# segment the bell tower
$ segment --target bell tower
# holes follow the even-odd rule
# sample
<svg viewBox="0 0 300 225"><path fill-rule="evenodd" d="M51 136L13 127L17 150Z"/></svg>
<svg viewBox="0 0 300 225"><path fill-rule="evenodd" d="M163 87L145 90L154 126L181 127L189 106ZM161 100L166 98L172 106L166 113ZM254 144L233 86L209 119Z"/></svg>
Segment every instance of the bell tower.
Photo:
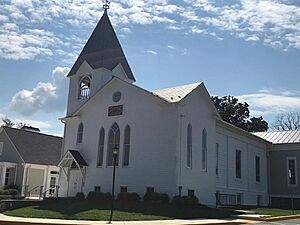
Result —
<svg viewBox="0 0 300 225"><path fill-rule="evenodd" d="M127 82L132 83L136 81L123 51L119 41L108 16L109 2L105 0L103 6L104 12L101 18L81 52L71 69L68 75L70 80L68 101L67 116L71 116L80 106L103 87L108 82L114 77L117 77Z"/></svg>

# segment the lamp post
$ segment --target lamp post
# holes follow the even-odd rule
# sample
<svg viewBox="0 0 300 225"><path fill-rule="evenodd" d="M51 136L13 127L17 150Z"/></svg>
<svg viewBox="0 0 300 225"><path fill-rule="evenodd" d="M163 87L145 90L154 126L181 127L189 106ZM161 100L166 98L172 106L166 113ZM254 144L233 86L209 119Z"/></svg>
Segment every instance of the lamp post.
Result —
<svg viewBox="0 0 300 225"><path fill-rule="evenodd" d="M111 211L109 221L108 223L111 224L113 215L114 205L115 195L114 197L115 181L115 176L116 164L118 153L118 147L116 144L112 150L113 152L113 175L112 190L112 194Z"/></svg>

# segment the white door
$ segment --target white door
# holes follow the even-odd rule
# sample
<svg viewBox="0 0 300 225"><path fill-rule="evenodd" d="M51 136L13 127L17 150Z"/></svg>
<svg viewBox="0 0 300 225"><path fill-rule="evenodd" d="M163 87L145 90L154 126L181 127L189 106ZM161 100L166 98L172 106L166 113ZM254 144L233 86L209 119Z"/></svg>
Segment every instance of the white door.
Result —
<svg viewBox="0 0 300 225"><path fill-rule="evenodd" d="M82 178L82 176L80 170L71 170L70 172L69 189L69 196L77 196L75 195L79 192L81 192Z"/></svg>

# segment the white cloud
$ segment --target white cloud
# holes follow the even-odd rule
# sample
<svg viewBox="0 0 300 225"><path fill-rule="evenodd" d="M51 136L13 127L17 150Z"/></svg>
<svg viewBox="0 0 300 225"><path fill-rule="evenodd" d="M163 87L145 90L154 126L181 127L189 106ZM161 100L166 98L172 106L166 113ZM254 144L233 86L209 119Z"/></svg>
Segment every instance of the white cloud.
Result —
<svg viewBox="0 0 300 225"><path fill-rule="evenodd" d="M67 81L65 75L69 72L69 68L65 67L57 67L52 71L53 78L53 82L49 83L39 82L32 90L28 90L24 89L16 93L9 104L8 109L10 111L16 112L22 115L29 116L41 111L48 113L58 111L62 112L65 108L67 92Z"/></svg>
<svg viewBox="0 0 300 225"><path fill-rule="evenodd" d="M158 54L156 51L152 50L148 50L144 52L147 53L155 55L159 55Z"/></svg>
<svg viewBox="0 0 300 225"><path fill-rule="evenodd" d="M276 115L281 113L286 112L300 111L300 92L296 91L285 90L283 91L265 90L261 90L256 93L249 94L237 96L238 100L242 102L247 102L250 106L252 116L253 115Z"/></svg>
<svg viewBox="0 0 300 225"><path fill-rule="evenodd" d="M242 0L226 1L204 0L187 0L174 2L169 0L154 0L150 1L134 0L127 1L123 0L116 0L111 3L110 17L114 25L124 33L128 33L132 25L137 24L145 26L155 24L160 24L171 30L189 33L208 35L216 34L215 37L222 41L225 32L248 41L255 41L271 47L284 49L295 48L300 49L300 7L295 0L284 1L276 0ZM12 0L3 2L0 6L1 13L0 18L0 57L8 59L31 59L51 56L58 54L65 62L70 62L71 55L78 52L78 43L82 47L87 37L82 35L90 32L101 16L102 12L101 2L94 0L89 1L83 0L58 1L48 0L41 1L36 0ZM70 40L70 36L80 37L80 41ZM74 32L79 29L85 31L80 34Z"/></svg>

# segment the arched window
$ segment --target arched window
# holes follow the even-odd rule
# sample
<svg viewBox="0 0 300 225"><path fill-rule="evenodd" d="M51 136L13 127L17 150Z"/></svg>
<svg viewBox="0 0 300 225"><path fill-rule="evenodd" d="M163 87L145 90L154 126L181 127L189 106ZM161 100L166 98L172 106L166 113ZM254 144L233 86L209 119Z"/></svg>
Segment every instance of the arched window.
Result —
<svg viewBox="0 0 300 225"><path fill-rule="evenodd" d="M119 127L117 123L114 123L111 127L109 131L108 147L107 162L107 166L113 166L113 152L114 148L117 148L118 154L116 160L116 165L118 165L119 153L120 135L120 131Z"/></svg>
<svg viewBox="0 0 300 225"><path fill-rule="evenodd" d="M89 77L87 76L86 76L82 78L80 82L79 91L79 98L82 99L88 98L90 95L90 89L91 81Z"/></svg>
<svg viewBox="0 0 300 225"><path fill-rule="evenodd" d="M102 166L103 164L103 159L104 147L105 131L103 127L100 129L99 136L99 142L98 151L97 162L97 166Z"/></svg>
<svg viewBox="0 0 300 225"><path fill-rule="evenodd" d="M83 139L83 132L84 128L83 123L80 123L78 127L77 138L77 144L82 143Z"/></svg>
<svg viewBox="0 0 300 225"><path fill-rule="evenodd" d="M207 171L207 133L206 129L203 129L202 134L202 169L203 171Z"/></svg>
<svg viewBox="0 0 300 225"><path fill-rule="evenodd" d="M123 166L129 166L129 162L130 148L130 127L128 124L125 129L124 137L124 141L123 156Z"/></svg>
<svg viewBox="0 0 300 225"><path fill-rule="evenodd" d="M192 127L190 123L187 128L187 167L190 168L192 167Z"/></svg>

